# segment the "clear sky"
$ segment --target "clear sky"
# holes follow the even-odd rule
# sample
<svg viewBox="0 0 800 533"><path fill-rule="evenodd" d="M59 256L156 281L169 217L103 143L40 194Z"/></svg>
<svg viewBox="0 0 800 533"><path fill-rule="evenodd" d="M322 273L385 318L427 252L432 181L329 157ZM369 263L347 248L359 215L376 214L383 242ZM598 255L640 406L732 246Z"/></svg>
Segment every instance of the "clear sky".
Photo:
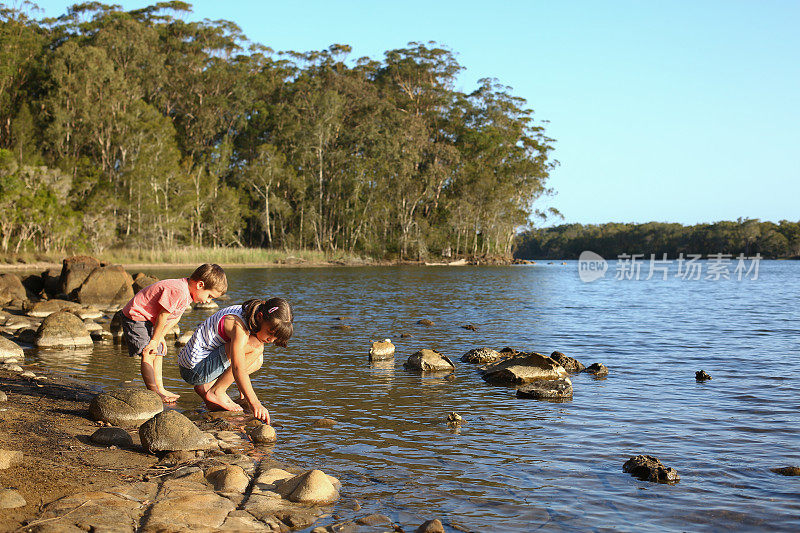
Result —
<svg viewBox="0 0 800 533"><path fill-rule="evenodd" d="M249 39L277 50L317 51L334 43L351 44L354 58L365 56L381 59L383 51L405 46L407 42L433 40L452 49L465 70L459 78L459 90L471 91L481 77L495 77L527 101L538 119L548 121L547 134L557 140L554 157L561 162L548 183L557 193L536 203L539 208L556 207L568 222L586 223L667 221L688 224L746 217L775 221L800 218L800 0L589 1L529 0L498 2L413 0L309 1L195 1L193 18L225 19L237 22ZM59 16L75 1L40 0L45 16ZM126 10L157 2L121 1Z"/></svg>

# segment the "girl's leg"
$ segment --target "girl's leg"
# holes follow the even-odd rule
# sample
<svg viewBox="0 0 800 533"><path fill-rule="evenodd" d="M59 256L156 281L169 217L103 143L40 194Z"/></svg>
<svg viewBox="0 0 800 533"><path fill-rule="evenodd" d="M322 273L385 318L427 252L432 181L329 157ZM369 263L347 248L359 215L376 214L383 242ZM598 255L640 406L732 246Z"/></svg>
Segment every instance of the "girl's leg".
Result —
<svg viewBox="0 0 800 533"><path fill-rule="evenodd" d="M216 380L210 383L195 386L195 390L205 401L209 409L216 410L243 411L242 407L236 403L228 396L227 391L228 387L235 381L232 366L229 366ZM261 367L263 360L263 344L257 341L248 343L245 350L245 357L248 375ZM226 351L230 353L230 346L226 344ZM251 341L255 338L251 337Z"/></svg>

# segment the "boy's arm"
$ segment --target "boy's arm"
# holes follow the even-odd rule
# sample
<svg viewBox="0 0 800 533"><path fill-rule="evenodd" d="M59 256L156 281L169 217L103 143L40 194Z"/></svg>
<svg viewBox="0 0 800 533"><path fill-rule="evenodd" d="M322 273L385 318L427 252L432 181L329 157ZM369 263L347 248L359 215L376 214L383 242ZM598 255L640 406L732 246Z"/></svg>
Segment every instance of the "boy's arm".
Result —
<svg viewBox="0 0 800 533"><path fill-rule="evenodd" d="M152 338L143 350L142 355L150 355L151 353L155 354L160 343L164 341L164 336L169 329L178 319L169 320L170 313L164 310L156 316L154 323Z"/></svg>
<svg viewBox="0 0 800 533"><path fill-rule="evenodd" d="M263 421L267 424L271 423L268 410L261 404L252 386L247 369L245 351L249 336L242 327L236 327L233 332L231 343L232 347L230 357L233 376L237 384L239 390L249 405L253 413L254 417Z"/></svg>

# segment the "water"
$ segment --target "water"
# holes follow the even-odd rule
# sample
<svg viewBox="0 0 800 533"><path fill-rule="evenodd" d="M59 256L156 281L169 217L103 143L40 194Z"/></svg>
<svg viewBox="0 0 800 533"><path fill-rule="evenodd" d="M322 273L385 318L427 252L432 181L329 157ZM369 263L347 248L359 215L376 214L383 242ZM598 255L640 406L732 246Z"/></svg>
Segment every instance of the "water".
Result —
<svg viewBox="0 0 800 533"><path fill-rule="evenodd" d="M798 316L795 297L800 293L800 262L761 262L758 280L722 281L649 280L621 281L613 280L614 264L605 278L590 284L580 282L576 263L512 267L423 268L419 267L270 269L227 269L234 303L253 296L284 296L293 303L296 315L295 335L288 349L266 347L264 368L253 377L254 388L280 428L274 458L292 465L321 468L343 480L343 500L334 511L346 518L379 511L408 526L439 516L447 525L474 531L576 530L662 531L800 529L799 480L771 473L769 467L800 465ZM435 348L457 360L466 350L482 346L566 353L585 363L602 362L611 370L607 380L580 374L573 378L574 400L556 403L517 399L513 389L486 385L473 366L458 362L454 381L404 372L403 361L419 348ZM29 355L50 369L72 373L106 386L139 377L138 362L123 355L118 347L97 347L90 353ZM682 481L673 486L641 482L620 470L630 455L649 453L678 470ZM179 409L197 409L199 400L179 376L173 352L165 360L166 387L181 394ZM398 346L394 368L371 368L366 360L370 341L389 338ZM211 313L193 310L182 317L181 326L189 329ZM460 430L449 429L444 420L451 410L468 420ZM332 429L311 428L310 422L323 416L340 422ZM185 276L185 271L151 269L159 278ZM714 380L697 384L693 373L704 368ZM333 329L343 315L353 331ZM364 506L357 514L346 506L355 498ZM415 324L421 317L436 321L432 328ZM477 333L459 328L468 322L478 326Z"/></svg>

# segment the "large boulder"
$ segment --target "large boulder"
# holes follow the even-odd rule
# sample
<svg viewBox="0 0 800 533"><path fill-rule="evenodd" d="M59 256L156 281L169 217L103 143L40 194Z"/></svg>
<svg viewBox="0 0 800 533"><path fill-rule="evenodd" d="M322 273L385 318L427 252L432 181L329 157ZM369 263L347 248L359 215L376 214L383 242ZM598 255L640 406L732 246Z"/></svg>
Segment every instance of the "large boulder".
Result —
<svg viewBox="0 0 800 533"><path fill-rule="evenodd" d="M96 268L92 271L80 287L78 291L78 299L82 304L119 305L125 305L134 295L132 286L133 280L121 265L110 265Z"/></svg>
<svg viewBox="0 0 800 533"><path fill-rule="evenodd" d="M483 347L481 348L473 349L467 352L461 357L461 361L464 362L474 364L486 364L493 363L502 358L501 354L495 350Z"/></svg>
<svg viewBox="0 0 800 533"><path fill-rule="evenodd" d="M4 305L14 300L27 300L27 294L19 276L9 273L0 274L0 305Z"/></svg>
<svg viewBox="0 0 800 533"><path fill-rule="evenodd" d="M142 446L151 452L189 450L199 450L213 448L216 444L216 440L210 435L203 432L187 417L176 411L168 410L158 414L140 426L139 431Z"/></svg>
<svg viewBox="0 0 800 533"><path fill-rule="evenodd" d="M44 283L42 278L40 275L32 274L21 279L21 283L26 290L28 294L34 297L46 297L44 293Z"/></svg>
<svg viewBox="0 0 800 533"><path fill-rule="evenodd" d="M551 358L538 353L533 353L522 354L488 367L483 374L483 379L491 384L502 385L518 385L541 380L554 380L568 377L566 370Z"/></svg>
<svg viewBox="0 0 800 533"><path fill-rule="evenodd" d="M73 312L82 309L81 304L65 300L55 299L37 302L27 311L27 315L33 317L46 317L56 312L62 311Z"/></svg>
<svg viewBox="0 0 800 533"><path fill-rule="evenodd" d="M133 278L133 284L132 286L134 293L137 293L148 286L153 284L159 281L159 279L145 274L139 271Z"/></svg>
<svg viewBox="0 0 800 533"><path fill-rule="evenodd" d="M100 267L100 262L95 258L88 256L75 256L63 259L60 278L61 292L66 295L70 295L73 291L77 291L94 269Z"/></svg>
<svg viewBox="0 0 800 533"><path fill-rule="evenodd" d="M571 379L567 376L566 378L554 380L542 380L536 381L522 385L517 388L516 395L519 398L526 398L550 400L563 400L572 398L573 394L573 389Z"/></svg>
<svg viewBox="0 0 800 533"><path fill-rule="evenodd" d="M60 347L64 348L75 347L92 346L93 342L89 333L83 321L74 314L66 312L59 311L48 316L43 320L36 333L35 344L39 347Z"/></svg>
<svg viewBox="0 0 800 533"><path fill-rule="evenodd" d="M567 372L572 373L576 373L580 372L585 369L585 366L577 360L562 353L563 352L555 351L551 353L550 358L552 359L562 366Z"/></svg>
<svg viewBox="0 0 800 533"><path fill-rule="evenodd" d="M451 360L446 356L434 350L427 349L423 349L410 356L404 366L407 370L413 370L423 372L451 372L455 370L455 366Z"/></svg>
<svg viewBox="0 0 800 533"><path fill-rule="evenodd" d="M127 426L137 426L152 418L163 411L163 402L160 396L153 391L141 388L121 388L104 392L94 397L90 403L89 411L91 417L95 420L106 422L114 425Z"/></svg>
<svg viewBox="0 0 800 533"><path fill-rule="evenodd" d="M41 275L43 282L44 291L51 297L55 297L62 292L61 279L61 268L50 268L42 273Z"/></svg>
<svg viewBox="0 0 800 533"><path fill-rule="evenodd" d="M384 340L385 341L373 342L369 354L369 361L377 361L389 359L394 359L395 347L389 338Z"/></svg>
<svg viewBox="0 0 800 533"><path fill-rule="evenodd" d="M647 455L636 455L625 462L623 466L623 471L632 475L644 481L648 481L662 483L674 483L679 481L680 477L675 469L662 464L660 460L653 456Z"/></svg>
<svg viewBox="0 0 800 533"><path fill-rule="evenodd" d="M0 363L9 362L19 362L23 360L24 356L22 348L12 341L4 337L0 336Z"/></svg>

